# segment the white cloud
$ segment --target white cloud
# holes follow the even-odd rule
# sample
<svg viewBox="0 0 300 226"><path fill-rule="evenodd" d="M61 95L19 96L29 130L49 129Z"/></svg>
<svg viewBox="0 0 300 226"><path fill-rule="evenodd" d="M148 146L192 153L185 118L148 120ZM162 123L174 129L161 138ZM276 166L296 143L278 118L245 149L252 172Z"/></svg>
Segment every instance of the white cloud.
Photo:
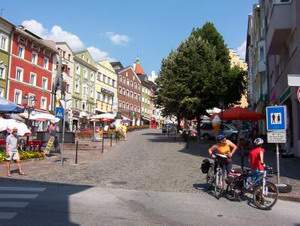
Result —
<svg viewBox="0 0 300 226"><path fill-rule="evenodd" d="M241 58L241 59L245 60L246 54L246 41L244 41L237 49L236 51L237 53Z"/></svg>
<svg viewBox="0 0 300 226"><path fill-rule="evenodd" d="M22 23L22 24L24 27L32 32L37 35L43 37L48 33L47 29L44 28L42 24L37 21L33 19L29 20L24 20Z"/></svg>
<svg viewBox="0 0 300 226"><path fill-rule="evenodd" d="M112 60L109 56L109 54L108 53L97 48L97 47L92 46L87 48L90 53L94 59L94 60L98 61L106 59L111 60Z"/></svg>
<svg viewBox="0 0 300 226"><path fill-rule="evenodd" d="M57 25L54 25L51 29L51 30L46 29L42 24L37 21L33 19L29 20L22 21L22 25L27 29L41 37L45 39L54 40L52 41L61 42L67 42L70 47L71 47L73 51L77 51L81 50L85 48L85 46L82 40L76 35L68 31L63 30L63 28ZM114 59L110 58L108 53L97 48L97 47L92 46L87 48L90 52L93 57L96 61L106 59L112 60Z"/></svg>
<svg viewBox="0 0 300 226"><path fill-rule="evenodd" d="M106 35L110 40L113 44L118 45L126 45L130 40L130 38L126 35L116 34L118 33L112 32L107 32L105 33Z"/></svg>
<svg viewBox="0 0 300 226"><path fill-rule="evenodd" d="M158 76L154 70L151 72L151 74L148 78L150 81L155 82L155 81Z"/></svg>
<svg viewBox="0 0 300 226"><path fill-rule="evenodd" d="M51 30L47 36L47 39L53 40L59 42L60 40L60 42L64 41L68 43L73 50L76 51L84 49L85 47L83 43L80 39L79 37L72 33L64 30L59 26L58 25L54 25Z"/></svg>

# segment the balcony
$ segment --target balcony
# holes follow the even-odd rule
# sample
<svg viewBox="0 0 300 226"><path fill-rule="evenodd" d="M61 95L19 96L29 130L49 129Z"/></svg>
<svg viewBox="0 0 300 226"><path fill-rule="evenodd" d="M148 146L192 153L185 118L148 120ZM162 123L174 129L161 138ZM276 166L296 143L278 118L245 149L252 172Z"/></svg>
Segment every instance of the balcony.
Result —
<svg viewBox="0 0 300 226"><path fill-rule="evenodd" d="M288 38L290 33L292 29L292 19L293 15L292 3L282 3L280 4L273 4L272 7L270 14L266 40L267 46L267 53L270 55L278 55L281 53L282 47Z"/></svg>

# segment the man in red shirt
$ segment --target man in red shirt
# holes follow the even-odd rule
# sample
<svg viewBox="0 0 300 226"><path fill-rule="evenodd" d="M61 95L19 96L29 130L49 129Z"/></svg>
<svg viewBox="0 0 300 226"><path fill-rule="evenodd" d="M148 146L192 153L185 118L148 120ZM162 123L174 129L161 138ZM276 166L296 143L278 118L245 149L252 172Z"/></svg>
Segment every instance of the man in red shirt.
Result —
<svg viewBox="0 0 300 226"><path fill-rule="evenodd" d="M260 171L260 172L264 171L265 167L264 160L264 154L265 150L262 146L264 142L262 138L257 138L254 140L255 148L250 151L249 156L249 160L250 168L254 171Z"/></svg>

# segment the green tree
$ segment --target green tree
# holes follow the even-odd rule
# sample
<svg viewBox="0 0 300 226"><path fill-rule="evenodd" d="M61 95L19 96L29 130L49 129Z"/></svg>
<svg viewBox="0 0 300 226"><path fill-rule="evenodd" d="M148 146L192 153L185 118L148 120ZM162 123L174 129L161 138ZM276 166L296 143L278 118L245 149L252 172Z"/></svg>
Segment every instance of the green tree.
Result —
<svg viewBox="0 0 300 226"><path fill-rule="evenodd" d="M222 36L217 30L212 23L207 23L201 28L197 28L193 30L188 38L180 44L176 51L172 51L167 58L162 61L160 76L157 81L158 85L158 90L156 98L157 104L163 108L163 112L167 115L176 115L178 119L182 117L190 119L195 117L198 122L198 133L200 136L200 120L201 115L206 114L206 110L219 106L221 101L227 106L238 102L245 89L246 83L244 71L237 67L231 68L230 62L229 51L224 41Z"/></svg>

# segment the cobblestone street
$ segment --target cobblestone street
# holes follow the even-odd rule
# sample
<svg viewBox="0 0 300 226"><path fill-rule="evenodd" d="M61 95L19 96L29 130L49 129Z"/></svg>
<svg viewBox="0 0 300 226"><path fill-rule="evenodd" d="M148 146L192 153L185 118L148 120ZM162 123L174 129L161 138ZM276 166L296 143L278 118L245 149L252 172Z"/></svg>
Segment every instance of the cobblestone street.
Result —
<svg viewBox="0 0 300 226"><path fill-rule="evenodd" d="M97 185L107 187L125 188L129 189L161 191L198 192L198 190L193 188L193 184L200 184L204 182L204 177L199 168L202 160L201 158L196 156L192 153L185 153L185 143L177 140L172 137L162 136L160 130L141 130L129 134L127 141L122 141L115 145L102 155L99 147L79 154L79 165L66 164L61 168L59 161L48 160L23 162L27 175L23 177L13 173L13 177L20 179L25 179L54 182L80 184ZM207 148L205 146L205 150L199 150L199 152L206 153ZM101 146L96 144L95 147Z"/></svg>

